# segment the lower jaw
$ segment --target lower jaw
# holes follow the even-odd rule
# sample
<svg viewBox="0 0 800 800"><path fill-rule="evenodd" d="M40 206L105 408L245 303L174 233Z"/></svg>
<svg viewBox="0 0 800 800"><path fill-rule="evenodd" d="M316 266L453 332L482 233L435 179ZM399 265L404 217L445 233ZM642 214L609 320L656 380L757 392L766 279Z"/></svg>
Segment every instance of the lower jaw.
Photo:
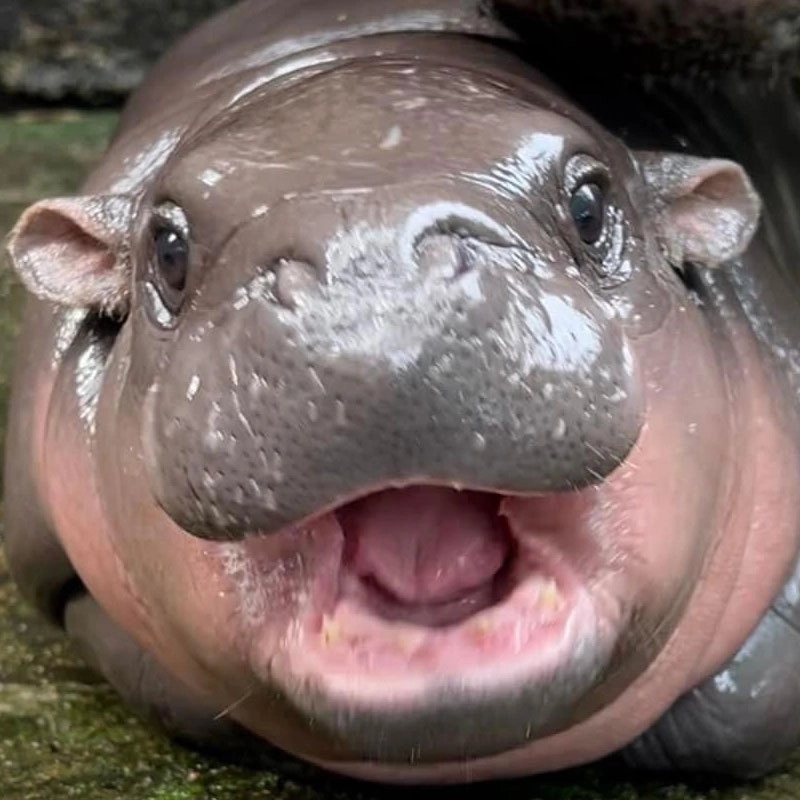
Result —
<svg viewBox="0 0 800 800"><path fill-rule="evenodd" d="M353 575L344 574L337 601L325 612L308 617L290 645L293 674L323 674L330 689L338 681L342 692L385 696L389 692L397 701L401 695L410 696L430 685L457 682L461 685L511 681L522 671L552 672L563 657L568 657L569 642L579 630L586 634L596 626L592 601L579 584L564 570L558 575L518 563L514 583L501 600L451 624L432 626L414 623L415 609L408 609L404 619L391 619L377 611L369 588ZM430 609L417 611L420 616L429 616ZM458 614L458 607L440 612Z"/></svg>
<svg viewBox="0 0 800 800"><path fill-rule="evenodd" d="M578 586L564 596L560 607L525 617L525 610L538 605L537 595L551 591L550 580L534 575L521 583L506 600L457 625L445 628L422 630L412 624L382 621L356 601L341 601L322 625L309 622L288 646L274 675L291 702L313 725L313 730L351 754L345 761L412 767L471 761L507 753L567 728L591 710L591 691L601 683L609 667L616 639L613 631L599 620L590 597Z"/></svg>

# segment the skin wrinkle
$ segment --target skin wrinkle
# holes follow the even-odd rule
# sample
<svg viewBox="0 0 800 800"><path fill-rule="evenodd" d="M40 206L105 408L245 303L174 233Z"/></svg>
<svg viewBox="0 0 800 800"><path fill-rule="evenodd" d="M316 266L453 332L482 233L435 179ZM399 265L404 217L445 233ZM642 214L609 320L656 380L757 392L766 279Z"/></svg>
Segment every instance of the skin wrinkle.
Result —
<svg viewBox="0 0 800 800"><path fill-rule="evenodd" d="M739 568L741 572L753 560L748 551L754 549L759 550L758 544L755 540L755 536L751 536L747 543L747 550L739 562ZM757 530L762 519L766 518L766 514L758 513L757 505L752 505L748 525L752 529ZM760 414L752 410L747 418L755 421L751 423L754 427L760 427L763 423L760 422ZM721 668L724 664L725 659L719 646L716 642L712 642L711 649L713 653L715 649L720 653L717 660L721 662L717 668ZM697 676L695 682L699 682L707 678L717 670L706 668L705 672ZM796 544L792 551L787 554L787 558L785 563L793 563L797 550ZM735 341L738 337L731 336L732 340ZM740 581L733 586L743 583ZM736 487L736 492L738 495L738 487ZM741 337L741 331L737 332Z"/></svg>
<svg viewBox="0 0 800 800"><path fill-rule="evenodd" d="M110 567L113 571L117 586L121 588L122 593L135 609L134 614L143 640L151 645L158 640L154 630L150 626L148 621L153 618L152 609L147 602L143 594L137 591L131 580L128 572L124 565L123 559L114 544L110 542L110 552L112 556ZM48 455L53 452L50 442L57 434L53 431L61 422L48 412L49 422L43 427L45 431L42 442L42 453L40 457L43 464L48 465ZM58 519L59 510L64 504L57 501L59 493L58 482L44 486L44 497L51 501L49 513L52 519ZM50 470L52 475L59 475L62 471L58 469ZM80 559L76 559L73 554L71 561L80 563ZM102 509L102 497L97 496L99 501Z"/></svg>

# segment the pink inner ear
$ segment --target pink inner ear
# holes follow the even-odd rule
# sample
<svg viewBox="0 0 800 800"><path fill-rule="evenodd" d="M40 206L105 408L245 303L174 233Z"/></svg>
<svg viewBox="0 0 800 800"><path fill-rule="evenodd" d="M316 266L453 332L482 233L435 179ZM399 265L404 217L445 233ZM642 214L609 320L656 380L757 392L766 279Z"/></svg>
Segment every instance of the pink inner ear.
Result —
<svg viewBox="0 0 800 800"><path fill-rule="evenodd" d="M710 162L707 169L699 171L691 185L691 196L704 200L712 204L735 205L737 201L747 201L747 191L742 182L742 175L740 169L733 165L721 165L717 162Z"/></svg>
<svg viewBox="0 0 800 800"><path fill-rule="evenodd" d="M46 255L51 248L67 255L67 263L62 265L65 272L75 268L82 273L101 272L114 269L115 257L105 245L71 219L58 212L43 207L37 214L32 214L18 240L21 246L27 250L30 256L35 251Z"/></svg>
<svg viewBox="0 0 800 800"><path fill-rule="evenodd" d="M688 197L675 202L673 213L673 224L681 234L686 255L701 263L727 260L728 256L722 256L724 252L735 249L735 244L739 239L741 229L746 223L741 210L732 206L718 205L700 198Z"/></svg>
<svg viewBox="0 0 800 800"><path fill-rule="evenodd" d="M658 215L661 239L669 260L676 268L687 262L717 266L741 256L747 249L758 226L761 208L761 200L744 169L734 162L723 159L706 159L678 153L641 151L636 155Z"/></svg>
<svg viewBox="0 0 800 800"><path fill-rule="evenodd" d="M708 265L716 265L739 256L747 246L756 228L760 209L760 203L745 174L737 165L710 161L706 169L699 171L686 189L686 193L673 201L671 210L672 224L680 238L684 255L689 260Z"/></svg>
<svg viewBox="0 0 800 800"><path fill-rule="evenodd" d="M15 268L25 284L37 296L58 304L118 312L124 308L127 292L127 270L120 260L122 237L114 219L110 225L106 217L120 211L120 198L78 197L42 201L26 211L12 233L9 248Z"/></svg>

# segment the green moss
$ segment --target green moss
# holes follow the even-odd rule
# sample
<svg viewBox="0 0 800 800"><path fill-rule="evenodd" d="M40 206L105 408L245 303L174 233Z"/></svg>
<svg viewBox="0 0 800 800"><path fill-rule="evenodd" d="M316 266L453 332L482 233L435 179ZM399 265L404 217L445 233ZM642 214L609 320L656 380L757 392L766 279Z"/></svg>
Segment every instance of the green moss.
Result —
<svg viewBox="0 0 800 800"><path fill-rule="evenodd" d="M16 800L62 800L69 797L84 800L191 800L198 797L207 800L341 800L470 799L502 797L511 800L787 800L800 797L800 759L785 772L757 785L702 787L648 777L634 778L605 767L593 767L561 776L515 782L488 787L422 790L368 788L334 779L303 783L269 772L257 773L209 760L173 745L140 723L119 702L107 686L94 678L67 642L20 601L0 557L0 798ZM72 191L104 146L116 119L110 114L29 115L0 118L0 234L9 227L21 208L40 197ZM0 419L4 420L11 342L19 323L21 293L8 270L0 272Z"/></svg>

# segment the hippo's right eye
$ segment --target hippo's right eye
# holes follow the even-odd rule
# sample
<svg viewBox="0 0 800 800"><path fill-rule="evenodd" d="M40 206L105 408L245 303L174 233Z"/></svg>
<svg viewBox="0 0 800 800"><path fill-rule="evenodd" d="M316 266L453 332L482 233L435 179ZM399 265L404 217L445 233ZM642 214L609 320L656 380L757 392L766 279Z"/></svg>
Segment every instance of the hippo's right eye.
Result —
<svg viewBox="0 0 800 800"><path fill-rule="evenodd" d="M188 225L185 217L179 209L171 204L165 204L151 226L151 257L150 280L167 312L173 315L179 311L183 301L188 280L190 261L190 248L188 240Z"/></svg>
<svg viewBox="0 0 800 800"><path fill-rule="evenodd" d="M167 227L161 227L156 230L154 236L155 252L158 272L161 280L171 292L182 293L185 288L188 274L189 256L188 242L177 232Z"/></svg>

